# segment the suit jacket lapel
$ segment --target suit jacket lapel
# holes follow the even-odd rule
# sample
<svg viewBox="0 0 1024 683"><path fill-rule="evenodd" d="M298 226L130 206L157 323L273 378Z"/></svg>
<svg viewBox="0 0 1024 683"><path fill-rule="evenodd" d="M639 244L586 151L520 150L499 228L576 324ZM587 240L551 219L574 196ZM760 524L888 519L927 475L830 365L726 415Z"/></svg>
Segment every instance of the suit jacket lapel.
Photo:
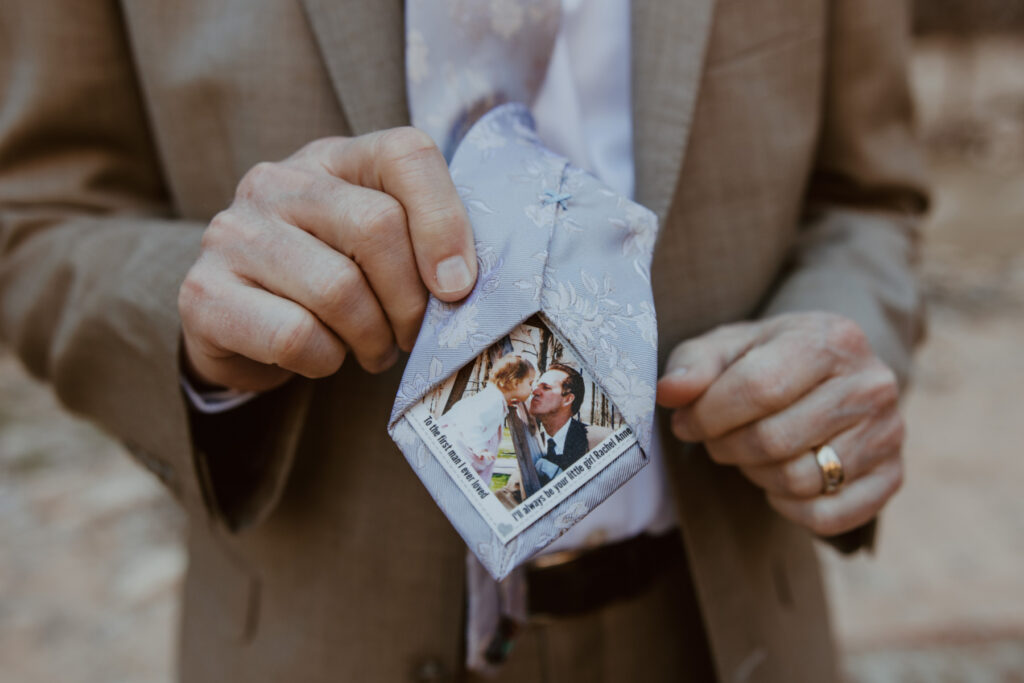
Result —
<svg viewBox="0 0 1024 683"><path fill-rule="evenodd" d="M353 136L381 129L409 124L405 80L404 51L404 6L402 0L302 0Z"/></svg>
<svg viewBox="0 0 1024 683"><path fill-rule="evenodd" d="M636 199L664 220L673 197L685 152L713 16L714 0L632 0L632 72L634 147L636 170Z"/></svg>
<svg viewBox="0 0 1024 683"><path fill-rule="evenodd" d="M572 461L566 464L570 466L577 459L588 451L587 432L582 422L575 418L572 418L563 451L563 456L568 456L572 457Z"/></svg>

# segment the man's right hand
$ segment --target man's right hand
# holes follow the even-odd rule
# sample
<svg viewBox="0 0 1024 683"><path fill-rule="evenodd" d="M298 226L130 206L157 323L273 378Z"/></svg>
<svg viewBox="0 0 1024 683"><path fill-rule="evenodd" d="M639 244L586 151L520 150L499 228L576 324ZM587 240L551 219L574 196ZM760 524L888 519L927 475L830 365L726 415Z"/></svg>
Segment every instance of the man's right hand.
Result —
<svg viewBox="0 0 1024 683"><path fill-rule="evenodd" d="M183 327L186 370L195 380L242 390L261 391L278 386L294 374L315 378L336 373L349 351L367 372L383 372L397 361L399 349L412 349L426 308L427 290L443 301L458 301L471 291L477 272L472 230L441 153L426 134L411 128L397 128L353 138L327 138L314 141L284 161L258 164L242 178L231 206L214 217L204 233L201 253L182 284L178 302Z"/></svg>

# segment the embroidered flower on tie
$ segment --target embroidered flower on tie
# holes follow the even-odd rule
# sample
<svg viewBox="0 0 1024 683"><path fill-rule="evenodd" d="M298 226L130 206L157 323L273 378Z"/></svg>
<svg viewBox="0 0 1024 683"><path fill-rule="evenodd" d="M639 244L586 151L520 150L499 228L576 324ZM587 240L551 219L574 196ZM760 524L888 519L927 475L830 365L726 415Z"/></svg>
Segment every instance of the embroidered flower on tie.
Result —
<svg viewBox="0 0 1024 683"><path fill-rule="evenodd" d="M531 298L536 301L540 301L544 285L543 277L539 275L535 275L531 280L524 279L518 280L513 283L515 287L521 290L532 290ZM543 255L543 262L547 260L547 251L537 253Z"/></svg>
<svg viewBox="0 0 1024 683"><path fill-rule="evenodd" d="M553 207L538 202L524 207L525 214L536 227L548 230L554 225L555 217L555 212Z"/></svg>
<svg viewBox="0 0 1024 683"><path fill-rule="evenodd" d="M407 422L403 421L395 425L392 436L401 449L411 448L419 448L421 441L412 427Z"/></svg>
<svg viewBox="0 0 1024 683"><path fill-rule="evenodd" d="M617 406L627 422L636 425L646 424L647 418L651 413L655 394L655 388L641 379L634 373L628 373L616 368L604 377L604 382L610 393L616 397Z"/></svg>
<svg viewBox="0 0 1024 683"><path fill-rule="evenodd" d="M482 301L493 295L501 287L503 262L494 248L488 245L478 244L478 273L477 284L467 299L460 303L450 304L431 298L425 317L424 328L430 331L436 336L437 342L441 347L453 349L466 343L471 349L479 350L487 346L493 338L484 332L478 320Z"/></svg>
<svg viewBox="0 0 1024 683"><path fill-rule="evenodd" d="M496 213L487 203L475 196L474 191L470 186L456 184L456 190L459 196L471 217L483 215L492 215ZM457 180L453 172L453 181Z"/></svg>
<svg viewBox="0 0 1024 683"><path fill-rule="evenodd" d="M404 378L400 384L397 396L399 401L411 402L417 399L429 390L431 385L423 373L416 373L410 378Z"/></svg>
<svg viewBox="0 0 1024 683"><path fill-rule="evenodd" d="M492 121L483 121L478 125L474 126L464 140L464 142L482 154L485 158L489 157L493 150L505 147L509 142L507 135L504 135L499 126Z"/></svg>
<svg viewBox="0 0 1024 683"><path fill-rule="evenodd" d="M616 322L621 305L610 297L611 284L607 277L601 283L581 270L581 276L588 291L586 296L581 296L572 282L559 281L550 276L550 271L545 274L544 288L541 294L542 308L557 324L565 336L569 339L587 356L592 358L597 355L597 346L600 339L617 339Z"/></svg>
<svg viewBox="0 0 1024 683"><path fill-rule="evenodd" d="M653 214L648 210L632 202L625 202L623 217L609 217L608 220L611 225L626 232L621 249L623 256L641 259L649 259L654 247L657 235L657 221Z"/></svg>
<svg viewBox="0 0 1024 683"><path fill-rule="evenodd" d="M635 308L631 303L627 305L626 315L631 319L636 326L639 334L655 351L657 348L657 325L654 307L650 303L642 300Z"/></svg>
<svg viewBox="0 0 1024 683"><path fill-rule="evenodd" d="M507 176L509 181L520 184L539 188L538 197L542 196L544 188L555 192L560 187L565 170L565 161L547 156L536 155L522 162L519 172L510 172Z"/></svg>
<svg viewBox="0 0 1024 683"><path fill-rule="evenodd" d="M464 305L451 314L437 331L437 341L443 348L456 348L470 341L471 338L476 336L480 328L478 320L479 309L475 302ZM475 348L479 344L470 344ZM490 337L485 337L489 341Z"/></svg>
<svg viewBox="0 0 1024 683"><path fill-rule="evenodd" d="M455 152L450 163L453 180L471 215L480 265L477 284L468 298L455 306L432 299L391 418L411 425L432 456L424 465L418 444L409 444L406 433L395 434L401 450L486 569L499 578L562 534L645 462L640 450L650 446L656 376L655 323L649 284L644 274L654 237L649 216L587 173L540 146L529 129L530 115L525 105L507 103L483 117ZM507 345L531 358L567 358L577 366L595 392L590 399L591 411L610 408L619 416L607 419L617 427L616 440L597 457L626 458L623 467L585 468L593 478L567 476L555 493L533 489L534 504L494 495L502 480L490 481L444 448L450 435L433 433L429 423L449 403L448 387L480 375L456 374L471 358L483 368L508 351ZM520 0L523 24L516 39L533 30L531 0ZM477 2L478 24L486 33L495 4ZM419 387L426 383L435 393L410 400L410 380ZM446 71L437 57L431 65L436 78ZM538 324L532 328L523 318L537 313ZM521 435L510 439L515 442L531 443ZM595 395L607 396L596 409ZM541 499L558 505L540 505Z"/></svg>

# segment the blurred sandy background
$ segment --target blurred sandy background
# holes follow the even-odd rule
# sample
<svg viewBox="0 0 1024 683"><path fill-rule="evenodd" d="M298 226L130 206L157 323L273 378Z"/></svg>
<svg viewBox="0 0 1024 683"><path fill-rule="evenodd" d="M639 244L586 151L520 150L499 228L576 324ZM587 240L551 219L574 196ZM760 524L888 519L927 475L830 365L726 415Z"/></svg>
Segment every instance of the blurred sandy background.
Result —
<svg viewBox="0 0 1024 683"><path fill-rule="evenodd" d="M935 194L921 268L929 299L929 335L918 355L913 385L903 405L908 426L906 485L884 513L877 555L844 562L825 551L837 632L847 655L847 669L853 681L961 681L1024 682L1024 426L1024 41L996 36L968 42L931 38L919 41L912 70L921 126L930 155Z"/></svg>
<svg viewBox="0 0 1024 683"><path fill-rule="evenodd" d="M921 267L930 305L930 336L919 353L915 381L904 405L909 427L907 484L886 511L877 555L844 562L823 548L835 624L850 682L972 681L1010 683L1024 678L1024 284L1024 3L995 0L926 0L920 3L912 78L936 191ZM61 413L47 390L26 378L13 359L0 352L0 679L17 683L171 682L178 590L186 560L178 544L184 520L157 483L98 431Z"/></svg>

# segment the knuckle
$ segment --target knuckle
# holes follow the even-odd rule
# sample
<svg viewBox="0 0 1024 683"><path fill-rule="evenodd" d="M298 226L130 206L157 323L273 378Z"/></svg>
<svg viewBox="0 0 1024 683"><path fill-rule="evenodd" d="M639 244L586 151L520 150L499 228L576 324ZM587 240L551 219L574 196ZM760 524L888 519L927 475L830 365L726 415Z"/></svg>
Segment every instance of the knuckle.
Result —
<svg viewBox="0 0 1024 683"><path fill-rule="evenodd" d="M360 365L371 374L376 374L384 371L391 367L398 358L390 328L384 323L369 322L355 328L348 339L357 356Z"/></svg>
<svg viewBox="0 0 1024 683"><path fill-rule="evenodd" d="M858 324L852 320L843 316L834 315L829 317L825 338L829 348L839 351L842 355L859 354L869 350L870 346L866 336Z"/></svg>
<svg viewBox="0 0 1024 683"><path fill-rule="evenodd" d="M206 286L195 272L194 265L183 281L179 289L177 304L182 323L187 327L193 327L197 321L197 310L201 302L209 296Z"/></svg>
<svg viewBox="0 0 1024 683"><path fill-rule="evenodd" d="M218 280L212 267L208 265L208 258L201 256L188 271L179 288L178 295L178 308L183 320L187 320L194 323L206 307L217 297L219 292L223 287L223 282Z"/></svg>
<svg viewBox="0 0 1024 683"><path fill-rule="evenodd" d="M390 163L398 163L413 158L440 153L432 138L426 133L416 128L405 126L391 129L382 133L378 139L380 158L384 161Z"/></svg>
<svg viewBox="0 0 1024 683"><path fill-rule="evenodd" d="M786 394L786 385L775 373L763 372L748 380L745 385L747 397L754 406L761 410L774 412L784 401Z"/></svg>
<svg viewBox="0 0 1024 683"><path fill-rule="evenodd" d="M716 341L744 333L751 328L751 323L744 321L720 324L712 329L704 335L691 340L693 342L712 340Z"/></svg>
<svg viewBox="0 0 1024 683"><path fill-rule="evenodd" d="M350 308L361 290L362 276L359 268L347 261L343 261L341 266L318 276L314 277L311 287L316 307L320 311L341 311Z"/></svg>
<svg viewBox="0 0 1024 683"><path fill-rule="evenodd" d="M354 236L357 242L364 244L378 244L385 248L393 246L395 242L406 231L406 212L399 202L387 196L381 196L370 202L362 209L361 215L356 218L354 228L356 232Z"/></svg>
<svg viewBox="0 0 1024 683"><path fill-rule="evenodd" d="M468 220L461 206L449 203L444 203L424 211L423 215L424 223L443 235L446 233L453 237L461 237L460 233L468 228ZM461 246L456 242L455 246Z"/></svg>
<svg viewBox="0 0 1024 683"><path fill-rule="evenodd" d="M194 266L181 284L178 294L178 313L184 337L214 346L220 346L225 329L232 323L232 311L224 310L220 302L216 301L221 295L222 283L208 276L202 268Z"/></svg>
<svg viewBox="0 0 1024 683"><path fill-rule="evenodd" d="M244 223L234 211L227 209L216 214L211 220L203 233L201 241L201 247L203 251L218 250L223 246L231 244L246 231Z"/></svg>
<svg viewBox="0 0 1024 683"><path fill-rule="evenodd" d="M336 373L342 367L345 357L345 351L340 349L335 353L319 354L314 365L304 370L303 376L313 379L328 377Z"/></svg>
<svg viewBox="0 0 1024 683"><path fill-rule="evenodd" d="M406 332L403 336L408 336L410 339L400 339L399 342L406 342L409 346L415 340L415 336L418 332L425 314L428 300L425 292L418 291L414 294L408 295L401 310L395 313L392 321L395 327Z"/></svg>
<svg viewBox="0 0 1024 683"><path fill-rule="evenodd" d="M895 406L899 399L899 386L894 372L882 363L878 363L876 368L871 371L868 382L869 386L869 395L871 403L879 409L886 409Z"/></svg>
<svg viewBox="0 0 1024 683"><path fill-rule="evenodd" d="M272 162L263 161L258 163L249 169L244 175L237 186L236 193L237 198L246 201L257 201L262 199L270 188L274 187L279 174L278 165Z"/></svg>
<svg viewBox="0 0 1024 683"><path fill-rule="evenodd" d="M346 338L354 348L359 349L358 355L365 359L374 359L380 356L386 356L391 347L392 337L391 330L386 321L375 316L362 316L357 320L355 320Z"/></svg>
<svg viewBox="0 0 1024 683"><path fill-rule="evenodd" d="M362 362L364 367L370 374L379 374L384 372L391 368L397 360L397 356L389 350L376 354Z"/></svg>
<svg viewBox="0 0 1024 683"><path fill-rule="evenodd" d="M769 461L775 461L787 459L793 454L794 447L787 433L769 420L761 420L754 425L754 436L757 448Z"/></svg>
<svg viewBox="0 0 1024 683"><path fill-rule="evenodd" d="M425 315L428 303L428 298L425 291L419 290L412 294L408 298L408 308L403 314L404 321L418 328Z"/></svg>
<svg viewBox="0 0 1024 683"><path fill-rule="evenodd" d="M318 323L311 315L306 314L297 316L293 319L279 326L274 332L270 340L271 356L275 359L275 363L286 367L295 366L303 357L306 351L311 345L318 331Z"/></svg>
<svg viewBox="0 0 1024 683"><path fill-rule="evenodd" d="M335 149L341 144L348 140L341 136L329 136L316 139L306 144L302 147L289 158L293 160L323 160L329 158Z"/></svg>

